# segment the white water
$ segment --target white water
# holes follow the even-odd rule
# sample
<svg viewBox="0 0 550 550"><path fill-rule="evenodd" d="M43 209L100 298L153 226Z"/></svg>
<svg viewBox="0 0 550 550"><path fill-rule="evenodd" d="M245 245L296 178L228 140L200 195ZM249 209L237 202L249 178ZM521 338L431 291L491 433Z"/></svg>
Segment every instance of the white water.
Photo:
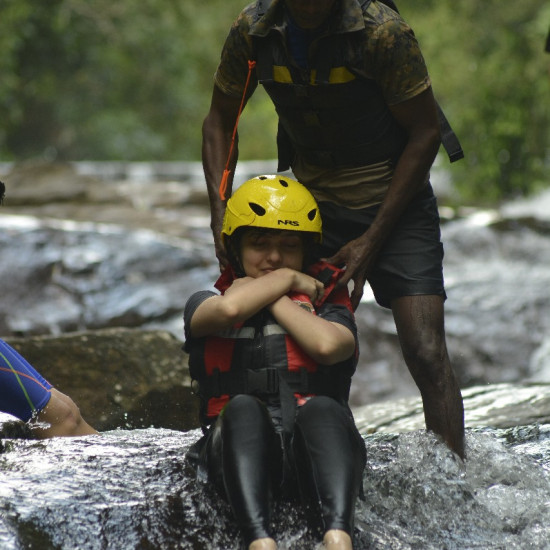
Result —
<svg viewBox="0 0 550 550"><path fill-rule="evenodd" d="M198 483L184 459L186 450L199 434L195 431L186 433L157 429L116 431L81 439L56 439L45 442L4 439L5 450L0 456L0 549L12 550L21 548L99 550L188 549L239 550L239 539L229 509L213 490ZM550 544L550 426L533 426L502 431L491 430L467 431L467 459L464 464L434 437L421 431L398 435L385 434L367 436L368 466L364 477L365 501L358 501L354 539L356 550L390 550L547 549ZM296 504L280 503L275 507L274 526L281 550L304 550L314 548L318 541L317 535L308 528L303 510Z"/></svg>

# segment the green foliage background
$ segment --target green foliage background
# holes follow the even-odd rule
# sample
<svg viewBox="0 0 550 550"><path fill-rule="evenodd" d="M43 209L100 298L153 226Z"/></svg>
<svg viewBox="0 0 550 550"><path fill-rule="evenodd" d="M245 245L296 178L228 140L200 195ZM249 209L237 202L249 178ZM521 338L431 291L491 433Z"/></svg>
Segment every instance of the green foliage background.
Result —
<svg viewBox="0 0 550 550"><path fill-rule="evenodd" d="M228 27L247 0L115 0L0 0L0 159L17 161L35 157L55 158L63 160L200 160L200 129L210 101L213 74ZM450 175L465 200L491 201L525 194L548 184L550 169L550 55L542 51L550 20L550 3L533 0L514 2L495 0L398 0L398 7L417 34L431 73L435 93L463 143L467 159L451 166ZM265 93L259 88L243 115L240 128L241 159L275 158L276 115Z"/></svg>

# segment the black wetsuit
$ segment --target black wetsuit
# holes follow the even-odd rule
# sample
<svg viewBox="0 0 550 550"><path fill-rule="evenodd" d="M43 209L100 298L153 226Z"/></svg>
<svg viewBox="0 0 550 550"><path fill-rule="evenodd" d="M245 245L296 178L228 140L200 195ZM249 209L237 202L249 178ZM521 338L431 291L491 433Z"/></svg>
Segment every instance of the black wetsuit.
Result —
<svg viewBox="0 0 550 550"><path fill-rule="evenodd" d="M364 442L357 430L349 409L330 397L315 396L298 408L292 436L287 438L277 427L265 404L252 395L239 395L232 398L206 437L202 439L194 457L207 470L209 478L226 497L232 508L247 545L257 538L271 537L270 518L272 498L283 495L289 497L300 496L303 503L309 506L312 518L324 532L330 529L340 529L352 535L355 503L360 490L366 455Z"/></svg>
<svg viewBox="0 0 550 550"><path fill-rule="evenodd" d="M352 535L355 502L360 490L366 458L365 444L356 427L347 402L351 378L357 362L357 355L330 367L319 366L317 373L303 375L308 391L301 391L299 382L287 376L291 356L295 357L295 346L284 331L279 330L274 318L262 311L237 330L230 330L213 338L194 338L190 330L191 318L199 305L214 294L209 291L200 291L191 296L186 305L184 314L186 343L185 348L190 354L189 363L192 375L199 383L199 392L206 409L201 416L205 423L214 423L204 429L208 432L189 452L188 456L229 501L247 544L256 539L270 537L270 511L273 497L300 497L312 513L312 518L323 530L340 529ZM327 300L315 310L316 314L331 322L343 324L357 337L357 331L347 289L329 290L335 286L327 284ZM261 374L274 369L279 375L278 389L274 391L259 387L254 375L256 390L247 391L243 388L233 392L229 389L239 376L252 372ZM217 397L223 402L221 411L212 404L211 395L229 395L231 399ZM236 341L231 356L225 349L224 338ZM226 361L230 366L230 371L220 373L216 366ZM236 373L224 388L225 374ZM323 374L327 375L328 384L323 384ZM283 358L285 351L290 354L288 359Z"/></svg>

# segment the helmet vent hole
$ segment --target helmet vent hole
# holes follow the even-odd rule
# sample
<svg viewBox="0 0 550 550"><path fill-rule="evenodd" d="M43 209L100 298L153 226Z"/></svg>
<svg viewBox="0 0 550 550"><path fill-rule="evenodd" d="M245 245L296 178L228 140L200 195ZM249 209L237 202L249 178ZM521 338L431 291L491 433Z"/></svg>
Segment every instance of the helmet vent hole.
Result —
<svg viewBox="0 0 550 550"><path fill-rule="evenodd" d="M282 179L278 180L283 187L288 187L288 182Z"/></svg>
<svg viewBox="0 0 550 550"><path fill-rule="evenodd" d="M310 221L313 221L317 214L317 209L312 209L312 210L308 212L307 216Z"/></svg>
<svg viewBox="0 0 550 550"><path fill-rule="evenodd" d="M251 209L256 215L260 216L264 216L266 213L266 209L256 203L249 202L249 205Z"/></svg>
<svg viewBox="0 0 550 550"><path fill-rule="evenodd" d="M262 180L262 181L267 179L267 176L263 175L262 176L258 176L258 178L256 179Z"/></svg>

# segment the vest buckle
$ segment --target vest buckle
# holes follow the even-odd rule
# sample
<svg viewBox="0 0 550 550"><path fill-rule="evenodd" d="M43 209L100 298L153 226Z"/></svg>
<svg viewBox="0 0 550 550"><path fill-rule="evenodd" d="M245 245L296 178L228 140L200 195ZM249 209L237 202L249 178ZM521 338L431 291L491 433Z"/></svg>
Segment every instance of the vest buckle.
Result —
<svg viewBox="0 0 550 550"><path fill-rule="evenodd" d="M267 368L269 369L251 370L246 370L246 393L251 394L276 394L279 389L278 371L274 368Z"/></svg>

